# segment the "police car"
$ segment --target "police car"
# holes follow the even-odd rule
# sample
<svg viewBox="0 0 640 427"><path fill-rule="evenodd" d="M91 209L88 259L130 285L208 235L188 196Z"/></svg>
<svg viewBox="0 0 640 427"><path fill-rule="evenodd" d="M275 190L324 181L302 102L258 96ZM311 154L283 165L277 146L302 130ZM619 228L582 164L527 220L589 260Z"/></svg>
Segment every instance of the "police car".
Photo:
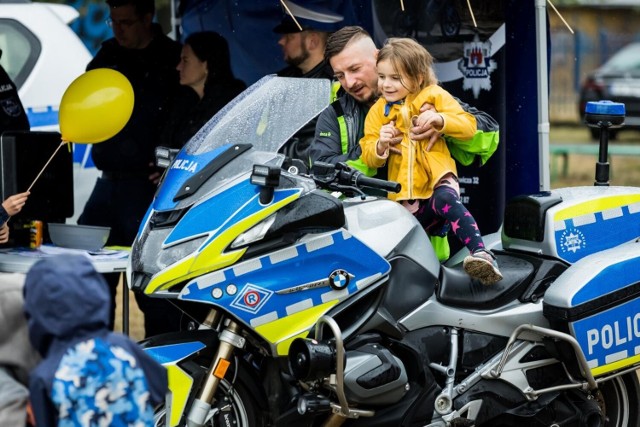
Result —
<svg viewBox="0 0 640 427"><path fill-rule="evenodd" d="M0 61L18 88L21 100L26 110L33 130L57 130L59 104L65 90L74 79L83 73L92 56L79 38L68 25L72 21L79 16L78 11L70 6L61 4L39 3L0 0L0 48L3 52Z"/></svg>
<svg viewBox="0 0 640 427"><path fill-rule="evenodd" d="M21 0L0 0L0 47L2 54L0 61L18 88L20 97L29 118L32 131L58 131L58 115L59 105L64 92L73 80L83 73L92 56L81 40L68 25L80 15L76 9L68 5L47 3L40 3ZM89 157L84 145L81 153L74 149L74 192L75 214L72 223L81 211L95 181L96 169L83 167Z"/></svg>

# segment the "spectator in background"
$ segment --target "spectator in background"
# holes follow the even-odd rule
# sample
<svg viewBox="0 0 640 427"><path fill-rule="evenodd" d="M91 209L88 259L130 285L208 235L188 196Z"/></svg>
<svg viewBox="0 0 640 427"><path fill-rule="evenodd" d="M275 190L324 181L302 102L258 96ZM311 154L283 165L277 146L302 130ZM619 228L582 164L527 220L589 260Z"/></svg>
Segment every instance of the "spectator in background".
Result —
<svg viewBox="0 0 640 427"><path fill-rule="evenodd" d="M155 150L160 134L160 124L166 120L168 108L179 86L176 68L179 60L181 45L163 34L160 25L153 23L155 9L154 0L106 0L110 11L109 21L115 37L104 42L87 69L110 68L121 72L131 83L134 91L135 101L133 112L129 121L122 131L103 143L92 145L91 155L96 167L102 172L78 220L79 224L111 227L107 245L131 246L141 222L153 198L160 173L155 166ZM145 334L149 336L175 329L176 318L180 312L169 302L136 294L138 304L145 316ZM120 274L107 274L106 278L111 288L112 302L111 307L115 310L115 296ZM114 323L115 311L111 312L110 325Z"/></svg>
<svg viewBox="0 0 640 427"><path fill-rule="evenodd" d="M0 65L0 135L4 132L9 130L26 131L30 130L29 120L19 97L17 88L4 68ZM29 192L25 192L10 196L4 201L0 207L0 244L6 243L9 238L9 228L7 222L10 217L18 213L22 208L26 202ZM0 48L0 59L2 56L2 51Z"/></svg>
<svg viewBox="0 0 640 427"><path fill-rule="evenodd" d="M244 82L235 78L231 69L230 53L227 41L216 32L207 31L194 33L187 37L184 43L179 63L177 67L182 87L176 100L171 108L169 118L160 136L160 145L173 148L180 148L217 112L246 88Z"/></svg>
<svg viewBox="0 0 640 427"><path fill-rule="evenodd" d="M168 388L166 370L126 336L108 331L110 306L109 289L102 276L96 271L88 258L81 255L63 255L41 259L27 273L24 288L24 308L28 321L29 339L43 359L31 373L29 381L30 399L37 426L90 425L128 426L132 425L153 426L154 407L163 401Z"/></svg>

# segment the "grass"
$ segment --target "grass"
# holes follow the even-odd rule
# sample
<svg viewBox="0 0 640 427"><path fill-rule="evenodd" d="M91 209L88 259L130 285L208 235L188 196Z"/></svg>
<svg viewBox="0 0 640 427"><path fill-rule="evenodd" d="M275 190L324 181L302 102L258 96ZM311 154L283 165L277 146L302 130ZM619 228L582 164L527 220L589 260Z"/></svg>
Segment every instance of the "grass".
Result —
<svg viewBox="0 0 640 427"><path fill-rule="evenodd" d="M570 155L569 160L569 173L567 177L552 177L551 188L587 185L593 185L595 178L595 165L598 157L587 155ZM621 186L640 186L640 157L610 156L610 184ZM557 127L551 126L550 131L550 144L557 143L596 144L599 143L591 139L587 126L579 126L573 127L567 126ZM633 130L626 130L618 134L616 140L609 142L619 144L640 144L640 132Z"/></svg>

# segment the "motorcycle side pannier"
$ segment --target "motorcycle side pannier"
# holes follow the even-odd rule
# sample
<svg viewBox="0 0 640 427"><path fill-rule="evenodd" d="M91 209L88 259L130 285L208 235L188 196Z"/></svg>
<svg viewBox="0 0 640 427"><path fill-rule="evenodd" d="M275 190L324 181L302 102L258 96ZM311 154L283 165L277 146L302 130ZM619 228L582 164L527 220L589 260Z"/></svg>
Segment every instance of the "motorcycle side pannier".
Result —
<svg viewBox="0 0 640 427"><path fill-rule="evenodd" d="M619 370L640 363L640 242L635 241L585 257L571 266L550 286L544 297L543 312L553 328L570 334L578 341L593 375L598 376Z"/></svg>

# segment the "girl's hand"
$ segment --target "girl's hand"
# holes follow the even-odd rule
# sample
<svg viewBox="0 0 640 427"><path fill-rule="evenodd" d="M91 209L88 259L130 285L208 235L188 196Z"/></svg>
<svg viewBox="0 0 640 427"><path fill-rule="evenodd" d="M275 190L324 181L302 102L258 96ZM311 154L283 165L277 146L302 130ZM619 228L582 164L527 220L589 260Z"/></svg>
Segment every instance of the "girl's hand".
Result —
<svg viewBox="0 0 640 427"><path fill-rule="evenodd" d="M395 122L391 120L391 122L382 126L380 132L379 139L376 146L376 151L379 156L384 156L388 151L394 153L401 154L401 149L394 147L402 141L402 136L400 130L395 127Z"/></svg>

